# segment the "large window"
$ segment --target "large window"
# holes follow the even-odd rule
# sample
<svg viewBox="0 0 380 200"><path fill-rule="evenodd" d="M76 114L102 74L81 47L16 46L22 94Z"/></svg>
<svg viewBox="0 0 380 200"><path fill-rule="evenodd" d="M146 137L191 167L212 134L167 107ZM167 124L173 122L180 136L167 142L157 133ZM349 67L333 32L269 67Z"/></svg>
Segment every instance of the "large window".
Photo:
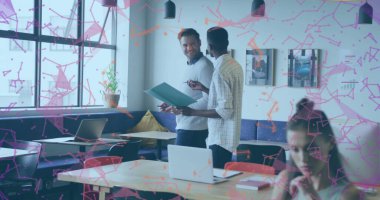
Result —
<svg viewBox="0 0 380 200"><path fill-rule="evenodd" d="M0 12L0 43L1 47L0 54L0 108L33 108L86 107L103 107L102 87L101 82L104 78L102 72L116 63L116 12L112 12L112 8L102 6L99 0L66 0L62 1L52 0L11 0L9 1L1 1Z"/></svg>

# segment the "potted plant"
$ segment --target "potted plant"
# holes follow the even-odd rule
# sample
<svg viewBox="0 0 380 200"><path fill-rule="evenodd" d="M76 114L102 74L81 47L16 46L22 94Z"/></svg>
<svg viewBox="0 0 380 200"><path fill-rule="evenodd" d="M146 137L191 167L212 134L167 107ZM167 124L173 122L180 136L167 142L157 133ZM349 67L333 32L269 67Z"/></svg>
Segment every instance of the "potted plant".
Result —
<svg viewBox="0 0 380 200"><path fill-rule="evenodd" d="M105 91L103 91L103 95L106 105L111 108L115 108L119 105L118 104L120 97L120 89L118 93L117 94L118 85L118 81L116 77L116 73L114 64L110 64L110 65L107 69L102 72L104 78L104 75L106 78L107 79L100 83L103 87L104 87Z"/></svg>

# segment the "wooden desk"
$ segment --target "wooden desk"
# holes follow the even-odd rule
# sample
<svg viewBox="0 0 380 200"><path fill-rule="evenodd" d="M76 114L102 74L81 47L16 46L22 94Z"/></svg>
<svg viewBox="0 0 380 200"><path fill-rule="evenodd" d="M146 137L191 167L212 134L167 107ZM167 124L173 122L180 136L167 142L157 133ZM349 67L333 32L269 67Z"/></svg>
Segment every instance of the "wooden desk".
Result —
<svg viewBox="0 0 380 200"><path fill-rule="evenodd" d="M250 173L245 173L231 178L226 182L213 185L174 179L169 178L168 171L168 163L159 161L141 160L137 160L118 164L98 167L58 173L58 180L65 181L88 184L98 187L99 191L104 191L115 186L150 191L173 192L183 196L188 199L269 199L273 188L269 188L259 191L241 189L237 189L235 185L239 180L245 177L254 175ZM105 197L103 192L100 199ZM274 179L273 175L268 177Z"/></svg>
<svg viewBox="0 0 380 200"><path fill-rule="evenodd" d="M38 152L32 151L17 149L10 148L0 147L0 158L3 159L19 156L26 155L35 154Z"/></svg>
<svg viewBox="0 0 380 200"><path fill-rule="evenodd" d="M164 140L168 141L166 140L176 139L177 134L172 132L151 131L150 131L146 132L140 132L134 133L120 134L119 136L123 138L131 138L129 137L141 138L156 139L157 141L157 156L161 161L162 151L162 141Z"/></svg>
<svg viewBox="0 0 380 200"><path fill-rule="evenodd" d="M86 152L86 147L91 146L104 145L108 144L112 144L120 142L124 142L127 140L120 139L102 138L95 142L86 142L68 141L74 139L74 137L63 137L61 138L44 139L38 140L34 140L34 141L42 143L56 144L71 145L79 146L79 152L84 153Z"/></svg>

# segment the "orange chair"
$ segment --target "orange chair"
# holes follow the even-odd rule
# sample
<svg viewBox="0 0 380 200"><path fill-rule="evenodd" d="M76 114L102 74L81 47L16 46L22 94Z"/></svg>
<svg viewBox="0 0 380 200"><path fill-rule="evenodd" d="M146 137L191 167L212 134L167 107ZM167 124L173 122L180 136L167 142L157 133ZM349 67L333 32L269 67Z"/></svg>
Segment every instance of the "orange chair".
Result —
<svg viewBox="0 0 380 200"><path fill-rule="evenodd" d="M275 168L270 166L260 164L243 162L227 162L224 167L224 169L229 170L233 170L245 172L254 173L259 173L264 174L275 175Z"/></svg>
<svg viewBox="0 0 380 200"><path fill-rule="evenodd" d="M116 156L103 156L101 157L97 157L89 158L84 161L84 168L89 168L101 166L106 165L114 164L118 164L122 162L122 157ZM98 199L99 197L99 195L97 191L94 191L92 190L90 185L88 185L84 184L83 191L83 199L85 200L89 200Z"/></svg>

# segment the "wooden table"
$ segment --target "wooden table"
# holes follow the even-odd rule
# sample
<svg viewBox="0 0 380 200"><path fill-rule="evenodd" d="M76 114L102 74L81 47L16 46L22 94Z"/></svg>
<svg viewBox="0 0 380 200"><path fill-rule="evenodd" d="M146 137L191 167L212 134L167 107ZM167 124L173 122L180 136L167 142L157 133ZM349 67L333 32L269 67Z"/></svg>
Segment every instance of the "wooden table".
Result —
<svg viewBox="0 0 380 200"><path fill-rule="evenodd" d="M74 137L63 137L61 138L44 139L38 140L34 140L34 141L42 143L59 144L70 145L79 146L79 151L82 153L86 152L86 147L90 146L103 145L116 143L120 142L124 142L127 140L120 139L102 138L95 142L85 142L71 141L69 140L74 140Z"/></svg>
<svg viewBox="0 0 380 200"><path fill-rule="evenodd" d="M235 185L240 179L254 175L251 173L246 173L230 178L228 181L213 185L211 184L200 183L174 179L170 178L168 174L168 163L159 161L143 160L138 160L117 164L98 167L58 173L58 180L80 183L92 185L100 191L100 199L104 199L105 193L111 188L116 186L140 190L150 191L173 192L185 197L187 199L269 199L273 188L269 188L258 191L241 189L237 189ZM267 176L274 181L275 176Z"/></svg>
<svg viewBox="0 0 380 200"><path fill-rule="evenodd" d="M0 158L3 159L19 156L26 155L34 154L38 152L34 151L31 151L18 149L10 148L0 147Z"/></svg>
<svg viewBox="0 0 380 200"><path fill-rule="evenodd" d="M157 141L157 156L159 160L161 160L162 154L162 141L166 141L174 139L176 139L177 134L172 132L151 131L150 131L146 132L140 132L134 133L120 134L119 136L123 138L128 138L132 137L139 138L156 139Z"/></svg>

